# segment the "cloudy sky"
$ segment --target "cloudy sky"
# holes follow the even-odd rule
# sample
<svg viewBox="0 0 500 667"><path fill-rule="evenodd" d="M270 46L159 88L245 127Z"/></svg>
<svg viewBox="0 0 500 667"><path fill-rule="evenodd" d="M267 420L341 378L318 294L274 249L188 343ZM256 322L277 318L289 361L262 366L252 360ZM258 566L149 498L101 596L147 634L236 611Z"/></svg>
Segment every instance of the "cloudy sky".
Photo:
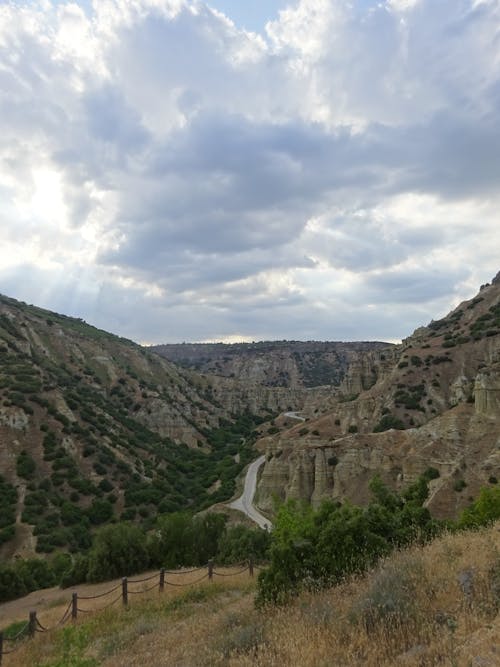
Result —
<svg viewBox="0 0 500 667"><path fill-rule="evenodd" d="M470 297L500 269L500 0L152 0L4 1L0 5L0 292L63 313L79 316L98 326L141 342L260 339L395 340L446 312L462 298Z"/></svg>

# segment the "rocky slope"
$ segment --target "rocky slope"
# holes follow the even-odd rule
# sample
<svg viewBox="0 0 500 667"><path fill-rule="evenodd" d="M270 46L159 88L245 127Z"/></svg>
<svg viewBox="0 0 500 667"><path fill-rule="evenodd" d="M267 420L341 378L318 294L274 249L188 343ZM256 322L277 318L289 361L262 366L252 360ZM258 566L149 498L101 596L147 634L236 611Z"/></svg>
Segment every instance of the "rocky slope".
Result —
<svg viewBox="0 0 500 667"><path fill-rule="evenodd" d="M484 286L476 297L461 304L446 317L419 329L399 346L384 351L375 358L371 352L357 365L351 366L341 386L340 393L329 401L326 412L320 416L309 413L307 422L282 429L280 433L265 438L259 444L268 454L259 487L259 507L270 511L275 498L301 498L316 504L324 497L347 498L361 503L367 498L369 481L377 472L389 483L398 488L404 487L429 466L435 467L441 476L433 482L429 504L439 517L454 516L475 495L481 485L495 483L500 476L500 273L490 285Z"/></svg>
<svg viewBox="0 0 500 667"><path fill-rule="evenodd" d="M371 342L331 342L264 341L264 342L228 344L221 343L207 344L170 344L154 346L150 349L181 366L220 377L233 378L245 383L256 383L268 387L279 387L296 389L309 388L325 385L338 386L349 373L350 368L364 364L372 352L375 358L380 351L388 347L389 343ZM376 378L369 368L363 379L366 388L375 382Z"/></svg>
<svg viewBox="0 0 500 667"><path fill-rule="evenodd" d="M250 412L263 418L289 407L303 407L306 391L256 387L225 378L210 378L179 367L133 343L99 330L78 319L66 317L0 296L0 555L29 554L35 549L49 551L56 547L84 548L88 540L88 528L116 517L149 521L158 512L202 506L231 497L236 475L252 456L250 433L255 420L234 416Z"/></svg>

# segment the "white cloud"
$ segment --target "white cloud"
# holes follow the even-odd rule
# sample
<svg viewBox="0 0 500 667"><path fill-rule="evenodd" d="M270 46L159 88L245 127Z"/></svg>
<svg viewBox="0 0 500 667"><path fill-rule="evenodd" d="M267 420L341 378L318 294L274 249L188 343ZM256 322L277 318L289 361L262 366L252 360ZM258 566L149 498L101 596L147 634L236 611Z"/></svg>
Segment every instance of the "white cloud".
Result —
<svg viewBox="0 0 500 667"><path fill-rule="evenodd" d="M498 271L500 144L497 123L500 107L500 55L496 33L500 9L497 2L465 0L389 0L373 4L362 0L299 0L281 12L262 35L245 32L198 0L98 0L92 13L73 3L44 2L0 6L0 291L83 317L118 333L148 341L224 338L395 338L434 316L450 302L468 294Z"/></svg>

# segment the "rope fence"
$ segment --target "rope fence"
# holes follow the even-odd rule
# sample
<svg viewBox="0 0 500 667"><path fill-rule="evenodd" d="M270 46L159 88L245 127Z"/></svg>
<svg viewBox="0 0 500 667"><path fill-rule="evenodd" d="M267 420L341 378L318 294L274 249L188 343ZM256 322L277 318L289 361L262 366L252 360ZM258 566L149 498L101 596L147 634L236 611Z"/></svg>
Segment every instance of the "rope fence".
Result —
<svg viewBox="0 0 500 667"><path fill-rule="evenodd" d="M0 665L2 665L2 658L15 652L22 646L22 641L27 638L32 639L36 633L44 634L62 626L70 620L75 621L79 614L88 614L103 611L121 601L124 608L129 606L128 595L138 595L150 592L157 587L160 594L165 590L165 586L178 587L186 587L195 585L205 580L213 581L215 577L227 577L236 576L248 571L250 577L254 577L254 569L260 570L262 567L255 566L251 559L246 563L241 565L241 569L235 572L216 572L213 561L209 560L206 566L198 567L185 570L167 570L163 568L158 572L140 579L129 579L124 576L119 584L104 592L90 596L79 595L76 591L72 593L71 599L59 621L50 627L45 626L39 619L36 610L29 611L29 619L18 631L14 636L6 636L4 631L0 631ZM79 606L79 602L98 600L110 595L120 589L120 594L110 602L98 608L87 609ZM172 577L195 573L205 571L203 575L192 581L184 582L178 582L170 580ZM153 584L141 590L130 590L129 585L146 583L155 580ZM10 648L5 648L8 642Z"/></svg>

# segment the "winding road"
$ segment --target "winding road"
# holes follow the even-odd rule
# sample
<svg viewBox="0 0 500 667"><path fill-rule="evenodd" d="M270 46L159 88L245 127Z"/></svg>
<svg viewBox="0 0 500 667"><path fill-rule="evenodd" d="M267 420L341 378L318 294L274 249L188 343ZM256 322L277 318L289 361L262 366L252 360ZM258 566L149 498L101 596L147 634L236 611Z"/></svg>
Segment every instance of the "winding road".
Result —
<svg viewBox="0 0 500 667"><path fill-rule="evenodd" d="M230 508L243 512L245 514L262 528L268 530L272 530L272 523L255 508L253 504L256 488L258 471L265 461L265 455L262 455L251 464L248 469L246 474L243 493L240 497L229 504ZM305 417L300 416L296 411L284 412L283 416L301 421L305 421Z"/></svg>
<svg viewBox="0 0 500 667"><path fill-rule="evenodd" d="M262 528L268 530L272 529L272 523L265 517L254 507L253 502L256 489L258 471L265 461L265 455L262 455L249 466L246 474L243 493L240 497L229 504L230 508L238 510L245 514Z"/></svg>

